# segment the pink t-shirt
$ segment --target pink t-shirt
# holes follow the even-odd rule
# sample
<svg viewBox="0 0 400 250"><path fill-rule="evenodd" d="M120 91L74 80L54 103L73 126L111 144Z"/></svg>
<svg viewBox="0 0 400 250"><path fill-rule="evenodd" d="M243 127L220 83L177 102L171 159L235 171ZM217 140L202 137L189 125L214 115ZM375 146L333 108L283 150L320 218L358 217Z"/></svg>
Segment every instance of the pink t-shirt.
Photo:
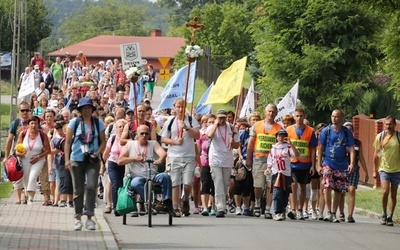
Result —
<svg viewBox="0 0 400 250"><path fill-rule="evenodd" d="M123 145L122 147L119 143L119 138L115 135L112 135L108 140L106 146L110 148L109 161L111 161L117 163L121 150L122 152ZM112 139L115 136L115 139L113 145L111 145Z"/></svg>
<svg viewBox="0 0 400 250"><path fill-rule="evenodd" d="M201 163L202 166L209 167L208 155L207 148L208 140L207 136L204 131L200 136L201 137L197 140L197 144L200 145L201 149L200 159Z"/></svg>

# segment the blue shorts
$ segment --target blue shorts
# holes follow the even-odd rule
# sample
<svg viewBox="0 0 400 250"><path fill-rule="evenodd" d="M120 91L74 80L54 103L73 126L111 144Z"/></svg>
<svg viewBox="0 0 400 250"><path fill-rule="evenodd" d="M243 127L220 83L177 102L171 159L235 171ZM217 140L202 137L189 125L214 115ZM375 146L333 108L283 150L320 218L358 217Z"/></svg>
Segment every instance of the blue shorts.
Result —
<svg viewBox="0 0 400 250"><path fill-rule="evenodd" d="M381 181L387 181L394 185L398 186L400 183L400 172L388 173L383 171L379 171Z"/></svg>

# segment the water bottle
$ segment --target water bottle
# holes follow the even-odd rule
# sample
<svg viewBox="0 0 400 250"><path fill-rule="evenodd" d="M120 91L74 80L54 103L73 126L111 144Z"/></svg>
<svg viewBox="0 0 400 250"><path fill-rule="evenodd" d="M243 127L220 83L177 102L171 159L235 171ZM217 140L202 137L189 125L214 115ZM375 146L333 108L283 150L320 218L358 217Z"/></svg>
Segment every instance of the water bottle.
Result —
<svg viewBox="0 0 400 250"><path fill-rule="evenodd" d="M194 175L196 178L200 178L201 176L200 167L198 166L195 168Z"/></svg>

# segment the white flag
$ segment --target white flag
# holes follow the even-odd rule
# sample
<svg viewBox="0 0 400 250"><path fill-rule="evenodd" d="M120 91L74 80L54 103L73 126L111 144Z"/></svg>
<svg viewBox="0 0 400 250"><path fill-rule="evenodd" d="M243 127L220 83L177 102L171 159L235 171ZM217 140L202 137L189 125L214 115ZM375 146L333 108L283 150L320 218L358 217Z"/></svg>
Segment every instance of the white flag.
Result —
<svg viewBox="0 0 400 250"><path fill-rule="evenodd" d="M277 117L276 115L275 121L280 124L283 125L282 121L282 117L288 114L293 115L296 108L298 92L299 83L299 79L296 83L284 97L279 103L277 106L278 112Z"/></svg>
<svg viewBox="0 0 400 250"><path fill-rule="evenodd" d="M239 118L245 118L250 114L255 111L255 107L254 92L254 81L252 80L250 88L249 87L248 92L245 100L243 103L243 105L240 114Z"/></svg>
<svg viewBox="0 0 400 250"><path fill-rule="evenodd" d="M20 87L19 93L18 94L18 98L21 98L31 94L35 91L35 85L34 76L34 72L31 72L28 76L22 83Z"/></svg>

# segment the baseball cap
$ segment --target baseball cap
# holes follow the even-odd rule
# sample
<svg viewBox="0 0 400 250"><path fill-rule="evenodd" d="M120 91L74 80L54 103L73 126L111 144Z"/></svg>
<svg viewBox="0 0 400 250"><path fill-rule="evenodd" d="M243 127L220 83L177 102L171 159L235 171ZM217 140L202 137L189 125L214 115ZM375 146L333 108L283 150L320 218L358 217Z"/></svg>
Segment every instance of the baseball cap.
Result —
<svg viewBox="0 0 400 250"><path fill-rule="evenodd" d="M127 109L125 112L125 114L127 114L131 112L133 113L135 112L131 109Z"/></svg>
<svg viewBox="0 0 400 250"><path fill-rule="evenodd" d="M278 135L286 135L287 137L288 134L286 130L285 129L281 129L275 134Z"/></svg>
<svg viewBox="0 0 400 250"><path fill-rule="evenodd" d="M218 109L215 115L217 116L215 117L226 117L227 116L227 112L223 109L219 109L219 111Z"/></svg>

